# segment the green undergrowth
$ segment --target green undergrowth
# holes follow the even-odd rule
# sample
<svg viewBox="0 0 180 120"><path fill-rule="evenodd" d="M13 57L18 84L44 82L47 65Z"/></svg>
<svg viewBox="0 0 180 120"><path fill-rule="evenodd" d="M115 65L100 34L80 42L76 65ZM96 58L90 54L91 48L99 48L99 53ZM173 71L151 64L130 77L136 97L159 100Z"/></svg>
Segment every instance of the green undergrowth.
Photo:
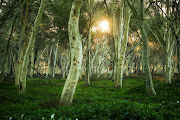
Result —
<svg viewBox="0 0 180 120"><path fill-rule="evenodd" d="M52 116L52 118L56 120L70 120L68 119L76 120L74 119L83 120L93 119L104 120L108 119L117 120L123 120L127 119L134 120L140 120L138 119L147 120L147 119L154 120L169 120L167 119L178 120L180 117L180 81L173 81L172 84L166 84L157 79L154 80L154 85L157 95L155 96L148 96L145 87L145 81L140 77L128 77L123 80L123 88L119 89L113 88L113 82L106 77L101 77L99 78L94 78L90 86L85 86L83 80L79 81L74 97L72 106L60 106L59 102L65 79L52 79L53 81L47 80L49 79L30 78L27 81L27 88L26 93L22 95L18 94L18 87L14 86L14 82L10 81L0 84L0 120L16 119L31 120L38 120L43 119L50 120Z"/></svg>

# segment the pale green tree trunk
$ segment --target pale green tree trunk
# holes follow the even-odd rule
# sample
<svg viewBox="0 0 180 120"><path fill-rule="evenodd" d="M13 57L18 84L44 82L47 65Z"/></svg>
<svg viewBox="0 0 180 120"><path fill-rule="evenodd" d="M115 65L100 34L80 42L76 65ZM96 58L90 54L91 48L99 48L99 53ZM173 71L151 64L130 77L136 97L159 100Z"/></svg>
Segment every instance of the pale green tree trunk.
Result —
<svg viewBox="0 0 180 120"><path fill-rule="evenodd" d="M122 43L120 54L119 63L118 61L119 69L119 71L118 69L119 73L120 87L122 87L122 82L123 78L124 68L125 55L127 48L128 39L129 27L129 23L131 16L131 12L129 7L127 5L126 10L125 26L124 24L125 27L124 30L125 28L124 33L124 39Z"/></svg>
<svg viewBox="0 0 180 120"><path fill-rule="evenodd" d="M132 66L133 62L131 61L133 61L135 57L135 53L133 52L132 54L127 56L129 58L125 59L127 60L126 63L126 70L125 71L127 77L131 72L132 74Z"/></svg>
<svg viewBox="0 0 180 120"><path fill-rule="evenodd" d="M138 21L138 23L140 27L140 31L142 38L142 55L143 67L146 80L146 88L149 95L156 95L156 93L153 86L152 77L149 67L148 62L148 53L147 36L146 32L144 28L144 22L145 24L144 19L144 0L141 0L140 3L140 14L137 13L133 5L133 4L130 3L129 0L127 0L127 2L133 13L136 17Z"/></svg>
<svg viewBox="0 0 180 120"><path fill-rule="evenodd" d="M26 50L27 46L27 42L24 42L24 45L23 42L22 42L25 37L25 30L28 16L29 6L29 0L28 0L26 4L26 10L25 17L23 23L22 30L20 36L19 44L18 59L16 62L13 63L17 65L14 66L18 68L15 68L15 71L17 71L17 73L15 73L15 85L19 85L20 79L22 73L21 73L23 61L25 53L24 51ZM21 20L23 15L22 13L23 13L21 9Z"/></svg>
<svg viewBox="0 0 180 120"><path fill-rule="evenodd" d="M13 50L11 49L12 58L13 58L15 77L15 85L19 85L20 78L21 74L21 70L23 62L24 54L25 56L25 51L27 47L27 42L22 43L24 42L22 42L25 37L23 36L27 35L25 33L26 24L28 15L29 5L29 0L26 2L26 7L25 16L23 22L22 30L20 36L19 45L19 49L18 53L14 48ZM23 17L23 9L21 9L21 21ZM17 56L17 60L12 51L15 51L18 57Z"/></svg>
<svg viewBox="0 0 180 120"><path fill-rule="evenodd" d="M166 67L165 78L165 82L167 83L171 83L171 79L172 75L171 76L172 72L172 61L174 46L174 42L175 40L171 37L171 33L170 22L167 18L167 32L168 30L167 35L165 38L166 40L165 52L166 58ZM167 16L170 17L170 9L169 4L170 6L170 0L166 0L167 9L166 10Z"/></svg>
<svg viewBox="0 0 180 120"><path fill-rule="evenodd" d="M149 95L156 95L156 93L153 86L152 77L149 67L148 62L148 52L147 39L147 35L146 34L143 26L142 25L140 29L143 41L142 44L143 42L143 49L142 47L143 53L143 67L144 65L143 69L144 67L144 72L146 80L146 88L148 92Z"/></svg>
<svg viewBox="0 0 180 120"><path fill-rule="evenodd" d="M87 76L85 80L85 84L88 85L90 85L91 71L90 57L91 55L90 56L91 43L91 39L92 25L91 26L92 18L92 9L94 0L90 0L88 1L89 3L89 26L90 24L88 33L87 48L87 53L86 68L86 75L87 73L86 77Z"/></svg>
<svg viewBox="0 0 180 120"><path fill-rule="evenodd" d="M117 32L116 23L117 25L116 20L116 11L115 7L116 1L115 0L111 0L111 5L112 19L112 26L113 32L114 46L114 60L113 69L114 67L113 71L113 75L114 87L118 85L116 85L117 83L117 73L116 70L117 72L118 62L118 53L117 55L118 51L117 53L118 49L117 36Z"/></svg>
<svg viewBox="0 0 180 120"><path fill-rule="evenodd" d="M126 61L126 67L125 72L126 76L129 76L129 66L131 55L128 55Z"/></svg>
<svg viewBox="0 0 180 120"><path fill-rule="evenodd" d="M149 67L148 58L148 48L147 41L147 37L144 27L144 22L143 24L144 18L144 0L141 0L141 12L139 21L140 25L140 32L142 36L142 55L144 72L146 80L146 88L148 92L149 95L156 95L156 93L153 86L152 77Z"/></svg>
<svg viewBox="0 0 180 120"><path fill-rule="evenodd" d="M41 57L45 51L49 46L48 44L41 53L42 54L38 55L38 57L35 63L35 65L38 63Z"/></svg>
<svg viewBox="0 0 180 120"><path fill-rule="evenodd" d="M97 77L99 77L101 75L102 69L102 65L105 60L105 59L104 55L103 57L99 56L99 61L97 69L98 69Z"/></svg>
<svg viewBox="0 0 180 120"><path fill-rule="evenodd" d="M95 71L94 68L95 70L94 63L95 59L99 50L99 45L101 44L98 44L95 52L94 55L91 56L93 56L91 62L91 74L92 78L95 72L93 71Z"/></svg>
<svg viewBox="0 0 180 120"><path fill-rule="evenodd" d="M175 72L176 72L177 68L177 61L173 60L173 64L172 62L173 65L172 70L171 77L173 77ZM177 55L176 54L176 56L177 56Z"/></svg>
<svg viewBox="0 0 180 120"><path fill-rule="evenodd" d="M34 48L35 41L35 37L38 29L38 27L40 23L41 19L45 4L45 0L41 0L41 2L39 10L36 18L34 24L32 31L32 33L30 37L28 45L23 59L22 66L20 70L21 71L20 80L19 82L20 86L19 92L20 94L25 93L26 87L26 80L27 72L27 68L29 61L29 57L32 52L32 48Z"/></svg>
<svg viewBox="0 0 180 120"><path fill-rule="evenodd" d="M56 65L57 56L58 48L58 41L57 44L56 49L54 55L55 53L54 57L55 55L54 60L53 72L52 76L54 79L55 75Z"/></svg>
<svg viewBox="0 0 180 120"><path fill-rule="evenodd" d="M66 74L67 74L70 62L70 61L69 59L66 65L65 70L63 74L63 78L66 78Z"/></svg>
<svg viewBox="0 0 180 120"><path fill-rule="evenodd" d="M171 49L170 45L170 41L168 40L166 40L167 44L166 45L166 54L165 52L166 56L166 66L165 79L166 84L167 83L171 83L171 79L172 75L171 76L172 72L172 59L173 53L172 55L173 51L173 46Z"/></svg>
<svg viewBox="0 0 180 120"><path fill-rule="evenodd" d="M122 47L126 47L124 46L122 46L123 33L124 23L124 0L121 0L120 2L120 6L119 19L118 34L119 32L117 40L117 48L118 46L117 55L117 68L116 73L117 71L116 76L117 76L115 80L116 82L117 83L113 86L116 88L121 88L122 86L122 81L121 76L123 75L121 75L123 72L121 68L122 66L122 61L121 57L122 59L121 53Z"/></svg>
<svg viewBox="0 0 180 120"><path fill-rule="evenodd" d="M71 65L68 77L67 78L61 95L60 104L63 105L70 105L72 102L75 91L78 81L81 68L82 60L83 56L82 51L82 46L81 37L79 33L79 22L80 10L82 2L82 0L75 0L72 4L72 6L69 19L68 27L69 39L70 43L71 59Z"/></svg>
<svg viewBox="0 0 180 120"><path fill-rule="evenodd" d="M53 47L52 49L53 45L51 45L51 47L48 60L48 68L46 76L46 79L51 71L51 63L50 65L51 61L51 57L52 51Z"/></svg>
<svg viewBox="0 0 180 120"><path fill-rule="evenodd" d="M177 45L177 52L178 56L177 54L178 58L177 63L177 67L179 75L179 79L180 77L180 41L176 41L178 42Z"/></svg>
<svg viewBox="0 0 180 120"><path fill-rule="evenodd" d="M34 58L35 54L34 53L34 49L31 54L31 60L30 73L29 72L30 77L33 77L34 71L32 67L36 66L34 64Z"/></svg>
<svg viewBox="0 0 180 120"><path fill-rule="evenodd" d="M17 71L17 73L15 73L15 85L19 85L20 82L21 70L23 62L23 58L25 49L27 48L27 42L25 42L24 45L23 50L19 51L18 54L18 61L15 62L15 68L16 66L15 71Z"/></svg>
<svg viewBox="0 0 180 120"><path fill-rule="evenodd" d="M11 54L14 65L13 69L14 69L15 80L15 84L16 86L19 85L18 71L18 65L15 57L13 51L11 47Z"/></svg>
<svg viewBox="0 0 180 120"><path fill-rule="evenodd" d="M129 10L126 11L127 13L124 13L124 0L121 0L119 1L120 5L118 15L119 18L117 19L119 20L117 23L116 15L116 11L117 11L115 7L116 1L114 0L112 0L112 9L113 27L113 35L115 48L114 51L114 69L114 87L116 88L120 88L122 87L122 83L124 68L123 70L124 64L125 54L127 45L128 37L128 30L130 17L131 15ZM126 27L125 28L124 40L122 42L123 36L123 35L124 23ZM126 21L123 19L125 19L124 16L125 14L127 15ZM128 9L128 7L125 8Z"/></svg>
<svg viewBox="0 0 180 120"><path fill-rule="evenodd" d="M174 48L175 41L174 36L175 33L177 36L177 32L178 30L176 26L175 28L176 24L175 26L173 24L169 19L173 18L170 16L173 14L173 10L169 8L171 7L170 3L170 0L166 0L165 6L166 10L166 21L163 23L167 23L164 25L162 25L166 27L161 30L157 27L158 28L153 31L154 30L150 29L156 38L159 43L160 46L164 51L166 58L165 63L163 60L163 74L165 70L165 82L167 83L171 83L172 65L172 60ZM164 14L164 10L163 12L162 7L161 5L162 17L165 17L163 16ZM156 6L154 6L152 7L155 12L156 10ZM172 31L170 30L174 30L174 32ZM165 19L163 18L162 18L163 20ZM178 39L178 38L179 37L175 38ZM174 24L176 23L175 21ZM172 28L173 25L174 27Z"/></svg>

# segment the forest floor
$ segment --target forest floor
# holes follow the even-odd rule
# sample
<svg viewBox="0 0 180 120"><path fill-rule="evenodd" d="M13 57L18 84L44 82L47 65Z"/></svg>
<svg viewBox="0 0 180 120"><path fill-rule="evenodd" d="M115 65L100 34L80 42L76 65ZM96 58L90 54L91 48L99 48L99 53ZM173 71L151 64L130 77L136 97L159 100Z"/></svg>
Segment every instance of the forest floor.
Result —
<svg viewBox="0 0 180 120"><path fill-rule="evenodd" d="M113 88L113 82L104 76L99 78L94 78L90 86L85 86L83 80L79 81L74 97L72 106L59 106L60 97L63 87L65 79L51 79L55 82L53 82L47 79L33 78L28 78L27 83L27 88L26 93L22 95L18 94L18 86L14 86L14 81L6 81L0 84L0 120L18 119L25 120L38 120L42 119L49 120L52 118L54 120L68 120L73 119L77 120L100 119L104 120L109 119L114 119L120 120L129 119L133 120L146 119L155 119L164 120L162 119L170 120L168 119L176 120L180 119L180 81L174 79L172 84L165 84L162 80L158 80L158 76L153 78L154 85L157 95L155 96L148 96L146 92L145 85L145 81L142 77L138 76L129 76L124 78L123 83L123 88L119 89Z"/></svg>

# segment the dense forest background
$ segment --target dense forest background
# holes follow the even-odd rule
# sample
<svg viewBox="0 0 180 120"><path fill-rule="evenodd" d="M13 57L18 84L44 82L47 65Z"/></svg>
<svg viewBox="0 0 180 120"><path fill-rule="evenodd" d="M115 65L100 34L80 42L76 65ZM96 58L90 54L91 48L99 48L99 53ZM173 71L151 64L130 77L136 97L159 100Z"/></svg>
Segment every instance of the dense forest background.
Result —
<svg viewBox="0 0 180 120"><path fill-rule="evenodd" d="M1 0L0 3L0 89L0 119L98 119L176 119L180 118L180 95L180 42L179 38L180 30L180 4L179 0L18 0Z"/></svg>

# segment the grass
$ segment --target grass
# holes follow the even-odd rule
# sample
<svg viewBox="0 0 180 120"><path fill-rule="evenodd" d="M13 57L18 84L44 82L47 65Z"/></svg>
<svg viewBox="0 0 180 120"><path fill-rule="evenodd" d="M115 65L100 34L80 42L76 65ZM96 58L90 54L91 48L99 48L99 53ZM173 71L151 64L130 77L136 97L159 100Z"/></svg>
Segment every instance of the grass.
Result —
<svg viewBox="0 0 180 120"><path fill-rule="evenodd" d="M178 120L180 117L180 84L178 80L172 82L172 84L166 84L156 78L153 82L157 95L155 96L148 96L145 89L145 81L140 77L129 77L124 79L122 89L117 89L113 88L113 82L105 77L99 77L101 78L96 78L92 81L90 86L85 86L83 80L79 81L74 97L72 106L59 106L60 97L63 87L65 80L63 79L52 79L55 81L54 83L46 79L32 78L28 78L27 83L27 88L26 93L22 95L18 94L18 87L14 85L14 81L6 81L0 85L0 120L8 120L10 116L14 119L22 119L26 120L31 119L51 119L51 115L55 113L54 120L63 119L77 119L81 120L94 119L112 119L116 120L125 119L145 119L167 119ZM55 84L59 83L60 85Z"/></svg>

